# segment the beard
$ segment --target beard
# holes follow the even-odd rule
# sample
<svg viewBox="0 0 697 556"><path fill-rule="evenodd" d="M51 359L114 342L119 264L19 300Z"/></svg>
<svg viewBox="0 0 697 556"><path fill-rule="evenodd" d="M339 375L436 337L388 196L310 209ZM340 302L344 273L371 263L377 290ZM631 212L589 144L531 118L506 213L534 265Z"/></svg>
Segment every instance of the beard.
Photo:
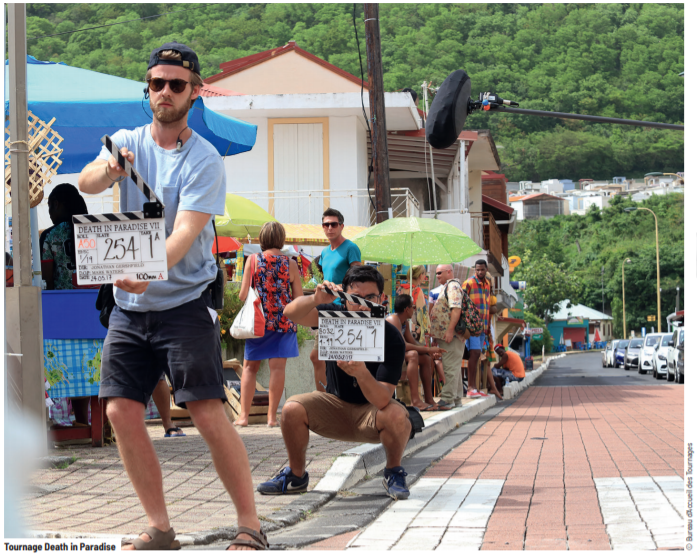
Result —
<svg viewBox="0 0 697 556"><path fill-rule="evenodd" d="M176 106L170 107L159 107L155 105L152 98L150 98L150 107L154 116L160 123L167 124L177 122L187 117L190 101L187 99L184 105L178 108ZM175 101L168 100L172 105Z"/></svg>

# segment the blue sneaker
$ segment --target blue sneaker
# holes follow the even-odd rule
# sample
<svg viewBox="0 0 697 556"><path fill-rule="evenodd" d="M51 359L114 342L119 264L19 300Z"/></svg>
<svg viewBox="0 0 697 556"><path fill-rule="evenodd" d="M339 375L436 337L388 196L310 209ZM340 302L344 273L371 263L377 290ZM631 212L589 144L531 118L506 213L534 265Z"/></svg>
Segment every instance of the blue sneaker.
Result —
<svg viewBox="0 0 697 556"><path fill-rule="evenodd" d="M403 500L408 498L410 493L406 485L406 479L407 473L403 467L400 466L389 469L385 468L383 472L384 474L383 485L389 496L395 500Z"/></svg>
<svg viewBox="0 0 697 556"><path fill-rule="evenodd" d="M293 475L289 466L282 470L272 479L260 484L257 488L258 493L265 495L297 494L307 492L307 488L309 483L309 475L306 471L302 477L297 477Z"/></svg>

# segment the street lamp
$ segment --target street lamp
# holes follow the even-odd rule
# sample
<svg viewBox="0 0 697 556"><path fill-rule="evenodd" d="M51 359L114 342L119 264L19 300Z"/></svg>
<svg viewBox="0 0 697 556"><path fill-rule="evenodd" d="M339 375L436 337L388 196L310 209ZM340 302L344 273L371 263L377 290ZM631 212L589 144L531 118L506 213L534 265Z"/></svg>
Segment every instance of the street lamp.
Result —
<svg viewBox="0 0 697 556"><path fill-rule="evenodd" d="M631 263L631 259L624 259L622 265L622 280L623 302L623 338L625 339L627 338L626 329L625 302L625 298L624 271L624 263Z"/></svg>
<svg viewBox="0 0 697 556"><path fill-rule="evenodd" d="M631 207L623 209L627 212L631 212L637 210L645 210L651 213L655 220L656 247L657 265L657 311L658 333L661 333L661 313L660 282L660 273L659 254L658 231L657 216L652 210L642 207Z"/></svg>

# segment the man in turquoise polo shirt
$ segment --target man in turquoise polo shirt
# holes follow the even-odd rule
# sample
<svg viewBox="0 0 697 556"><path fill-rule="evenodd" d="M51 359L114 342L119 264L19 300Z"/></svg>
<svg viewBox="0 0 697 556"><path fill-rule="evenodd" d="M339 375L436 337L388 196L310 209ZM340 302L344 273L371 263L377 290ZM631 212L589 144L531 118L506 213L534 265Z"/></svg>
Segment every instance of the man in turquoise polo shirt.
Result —
<svg viewBox="0 0 697 556"><path fill-rule="evenodd" d="M329 208L323 213L322 222L323 232L331 244L322 251L319 259L319 263L322 269L324 280L337 284L341 284L346 273L350 267L361 263L361 255L360 250L356 244L343 237L344 221L343 215L336 209ZM314 370L316 389L321 392L325 392L326 378L325 362L318 359L318 336L316 336L314 347L310 355ZM334 303L340 302L338 297Z"/></svg>

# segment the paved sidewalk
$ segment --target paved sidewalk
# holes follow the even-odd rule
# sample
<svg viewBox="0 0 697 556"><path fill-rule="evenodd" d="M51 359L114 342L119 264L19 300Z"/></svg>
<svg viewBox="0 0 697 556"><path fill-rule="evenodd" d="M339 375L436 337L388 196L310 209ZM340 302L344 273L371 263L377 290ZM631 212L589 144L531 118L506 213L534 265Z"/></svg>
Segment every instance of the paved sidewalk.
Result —
<svg viewBox="0 0 697 556"><path fill-rule="evenodd" d="M648 549L682 548L684 542L683 441L684 400L681 386L652 387L533 387L524 392L518 401L485 424L468 439L430 469L412 488L409 500L396 502L363 532L356 531L307 547L315 549L481 549L485 550Z"/></svg>
<svg viewBox="0 0 697 556"><path fill-rule="evenodd" d="M36 531L60 531L122 535L138 533L147 525L147 520L120 460L117 447L92 448L88 445L55 449L50 455L78 457L77 461L64 469L42 469L34 474L32 481L35 493L20 505L30 528ZM195 427L183 427L186 438L163 438L164 432L160 423L147 425L162 466L166 500L172 524L178 534L183 534L236 526L237 519L234 507L216 474L208 448ZM288 462L280 429L258 425L238 429L248 451L254 486L266 480ZM330 440L311 434L307 454L310 489L317 484L341 453L358 444ZM295 501L299 497L268 497L255 493L257 510L261 519Z"/></svg>
<svg viewBox="0 0 697 556"><path fill-rule="evenodd" d="M32 474L32 492L20 505L19 510L24 514L28 527L34 532L88 535L100 534L129 536L141 532L147 524L147 520L121 462L116 445L95 449L88 445L72 445L51 450L50 456L75 457L76 461L64 469L41 469ZM207 538L210 543L218 530L235 528L237 520L236 512L214 469L208 448L194 426L183 427L187 437L163 439L164 432L159 420L148 423L148 430L153 441L162 467L166 501L172 525L179 535L190 535ZM237 429L245 444L249 457L254 486L268 479L288 462L280 428L269 428L264 425L253 425L246 428ZM301 517L306 506L313 508L325 503L332 495L316 493L304 496L263 496L254 492L258 515L271 529L291 524ZM310 492L323 479L337 458L346 451L358 448L361 444L330 440L311 433L307 454L307 470L310 475ZM450 412L426 412L421 415L428 421ZM463 398L463 404L468 405L476 401ZM221 530L219 536L226 537Z"/></svg>

